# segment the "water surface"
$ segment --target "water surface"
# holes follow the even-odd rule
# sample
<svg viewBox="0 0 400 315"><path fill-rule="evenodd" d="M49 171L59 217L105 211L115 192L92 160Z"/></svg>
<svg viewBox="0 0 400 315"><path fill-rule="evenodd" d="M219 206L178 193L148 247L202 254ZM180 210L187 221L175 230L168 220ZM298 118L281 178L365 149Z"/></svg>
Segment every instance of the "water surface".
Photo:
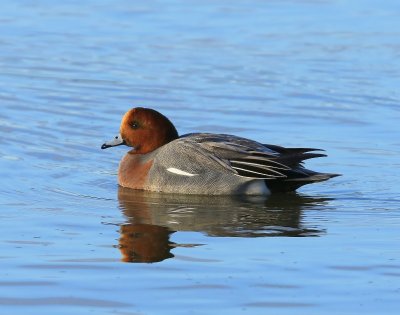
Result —
<svg viewBox="0 0 400 315"><path fill-rule="evenodd" d="M0 17L0 209L1 245L0 314L87 314L273 314L397 314L400 304L400 206L399 161L400 5L394 0L379 2L370 0L278 1L100 1L71 1L65 2L19 0L2 2ZM99 145L117 134L121 115L132 106L147 106L159 110L172 120L181 134L196 131L232 133L266 143L323 148L330 157L306 162L310 168L345 175L324 183L303 187L298 193L262 198L174 196L154 193L134 192L117 187L116 166L127 149L120 147L102 152Z"/></svg>

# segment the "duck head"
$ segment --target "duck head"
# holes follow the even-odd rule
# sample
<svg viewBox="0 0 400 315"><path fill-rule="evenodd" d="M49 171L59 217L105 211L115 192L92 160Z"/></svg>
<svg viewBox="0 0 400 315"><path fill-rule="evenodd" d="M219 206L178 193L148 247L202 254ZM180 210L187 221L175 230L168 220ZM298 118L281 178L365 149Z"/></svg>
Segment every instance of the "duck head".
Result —
<svg viewBox="0 0 400 315"><path fill-rule="evenodd" d="M120 127L120 133L111 141L105 143L100 147L103 149L120 145L126 145L133 148L132 153L139 154L145 154L151 152L160 147L178 138L178 134L176 129L169 119L160 113L152 109L137 107L126 112L122 119Z"/></svg>

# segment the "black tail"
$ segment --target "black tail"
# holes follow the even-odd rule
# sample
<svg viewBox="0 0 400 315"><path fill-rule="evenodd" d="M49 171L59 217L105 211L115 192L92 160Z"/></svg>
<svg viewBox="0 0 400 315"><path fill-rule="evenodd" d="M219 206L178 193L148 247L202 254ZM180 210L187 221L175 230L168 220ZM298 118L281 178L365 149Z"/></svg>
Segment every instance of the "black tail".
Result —
<svg viewBox="0 0 400 315"><path fill-rule="evenodd" d="M303 168L297 169L299 170L288 171L285 175L289 176L285 179L265 180L267 186L271 192L287 192L294 191L300 187L304 185L319 182L325 181L329 179L340 175L341 174L323 173L314 172Z"/></svg>

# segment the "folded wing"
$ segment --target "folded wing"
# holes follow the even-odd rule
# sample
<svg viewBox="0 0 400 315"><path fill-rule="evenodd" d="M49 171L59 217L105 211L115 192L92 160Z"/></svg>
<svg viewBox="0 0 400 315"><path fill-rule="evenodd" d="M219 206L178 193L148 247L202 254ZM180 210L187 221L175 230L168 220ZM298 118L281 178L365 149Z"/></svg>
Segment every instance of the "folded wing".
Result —
<svg viewBox="0 0 400 315"><path fill-rule="evenodd" d="M239 176L258 179L265 179L268 187L274 191L287 191L294 190L303 185L315 182L323 181L339 175L336 174L320 173L306 169L303 165L303 162L308 159L320 157L324 157L327 155L317 152L323 150L310 148L286 148L279 146L259 143L254 141L230 135L218 134L206 134L191 134L183 136L182 140L202 154L214 160L225 168Z"/></svg>

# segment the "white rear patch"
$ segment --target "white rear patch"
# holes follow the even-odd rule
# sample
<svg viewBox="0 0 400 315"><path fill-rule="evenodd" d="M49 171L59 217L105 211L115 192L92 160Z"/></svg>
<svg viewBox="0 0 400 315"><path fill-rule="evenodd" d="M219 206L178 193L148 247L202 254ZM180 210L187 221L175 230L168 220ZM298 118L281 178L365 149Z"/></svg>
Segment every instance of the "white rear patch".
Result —
<svg viewBox="0 0 400 315"><path fill-rule="evenodd" d="M195 176L199 174L194 174L186 172L176 168L168 168L167 171L168 171L175 174L185 176Z"/></svg>
<svg viewBox="0 0 400 315"><path fill-rule="evenodd" d="M245 189L245 194L250 195L270 195L271 192L270 191L265 184L266 183L262 180L253 180L249 182Z"/></svg>

